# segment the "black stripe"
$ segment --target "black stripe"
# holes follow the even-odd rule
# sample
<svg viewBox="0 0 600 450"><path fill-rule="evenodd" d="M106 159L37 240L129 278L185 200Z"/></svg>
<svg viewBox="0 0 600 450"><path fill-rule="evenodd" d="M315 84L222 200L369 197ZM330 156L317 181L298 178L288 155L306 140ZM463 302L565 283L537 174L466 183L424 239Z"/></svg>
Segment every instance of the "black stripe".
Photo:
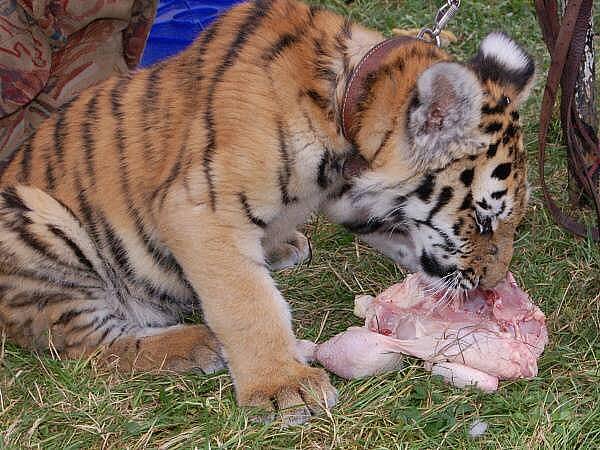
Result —
<svg viewBox="0 0 600 450"><path fill-rule="evenodd" d="M432 174L427 174L423 179L421 183L418 187L415 192L420 200L427 203L430 199L435 187L435 181L436 177Z"/></svg>
<svg viewBox="0 0 600 450"><path fill-rule="evenodd" d="M352 25L352 21L348 18L345 18L343 23L338 34L337 33L336 37L346 39L351 39L352 35L351 30Z"/></svg>
<svg viewBox="0 0 600 450"><path fill-rule="evenodd" d="M100 238L96 223L100 223L103 227L104 235L108 245L109 250L116 265L111 265L105 268L111 272L114 280L116 276L114 272L115 266L120 269L129 280L142 288L151 296L155 297L160 295L162 291L155 289L147 283L137 277L134 267L129 260L123 241L118 235L116 231L105 216L99 211L94 212L88 203L83 190L80 190L79 198L80 206L84 218L90 223L94 238L98 245L101 246ZM167 255L155 247L150 243L150 239L145 233L143 227L142 220L137 210L135 209L134 222L142 240L146 245L149 252L155 261L166 260L171 265L171 269L180 275L184 272L171 255ZM182 278L184 284L186 280ZM97 256L101 259L101 255Z"/></svg>
<svg viewBox="0 0 600 450"><path fill-rule="evenodd" d="M70 310L63 313L54 323L54 325L65 325L69 322L83 314L85 314L98 311L94 308L85 308L78 310Z"/></svg>
<svg viewBox="0 0 600 450"><path fill-rule="evenodd" d="M94 211L89 202L86 194L86 190L82 186L80 178L79 173L75 173L75 183L78 194L77 195L79 206L80 211L86 226L92 238L96 244L100 244L99 236L96 224L94 215Z"/></svg>
<svg viewBox="0 0 600 450"><path fill-rule="evenodd" d="M95 92L87 103L85 110L85 117L81 127L81 132L83 143L83 148L87 173L91 186L95 185L95 174L94 159L95 147L93 126L95 126L98 120L97 108L98 102L98 92Z"/></svg>
<svg viewBox="0 0 600 450"><path fill-rule="evenodd" d="M350 70L350 62L347 51L347 41L351 38L352 34L351 31L352 23L347 17L343 23L339 30L335 36L335 46L338 53L342 55L343 65L343 69L344 75L348 74Z"/></svg>
<svg viewBox="0 0 600 450"><path fill-rule="evenodd" d="M5 171L7 168L13 161L19 153L23 150L24 146L21 146L10 153L7 158L1 159L0 160L0 181L1 181Z"/></svg>
<svg viewBox="0 0 600 450"><path fill-rule="evenodd" d="M456 266L445 267L433 256L425 252L423 252L420 259L421 265L423 269L427 274L431 276L442 277L456 270Z"/></svg>
<svg viewBox="0 0 600 450"><path fill-rule="evenodd" d="M525 59L526 63L525 67L517 69L509 69L499 60L494 55L486 55L480 50L476 56L471 61L471 66L476 72L480 79L484 81L488 80L505 85L512 85L519 92L524 88L534 74L535 70L534 62L530 55L525 53Z"/></svg>
<svg viewBox="0 0 600 450"><path fill-rule="evenodd" d="M387 144L394 130L393 128L387 130L379 146L375 152L371 160L371 162L375 160L381 151Z"/></svg>
<svg viewBox="0 0 600 450"><path fill-rule="evenodd" d="M13 289L13 286L12 286L5 284L0 284L0 301L4 295L9 291Z"/></svg>
<svg viewBox="0 0 600 450"><path fill-rule="evenodd" d="M381 66L375 71L367 74L363 86L362 92L358 99L357 108L357 114L363 113L371 104L375 100L376 96L374 93L374 85L384 76L391 74L389 66Z"/></svg>
<svg viewBox="0 0 600 450"><path fill-rule="evenodd" d="M75 288L81 288L98 289L99 285L84 285L81 283L77 283L65 279L65 272L61 272L55 271L51 273L46 273L33 270L28 270L17 268L15 273L25 278L42 281L53 287L58 287L70 289ZM71 274L80 281L86 274L83 273ZM56 278L58 273L61 278Z"/></svg>
<svg viewBox="0 0 600 450"><path fill-rule="evenodd" d="M38 303L41 299L42 294L37 292L20 292L12 296L8 304L9 307L24 307L31 306Z"/></svg>
<svg viewBox="0 0 600 450"><path fill-rule="evenodd" d="M207 143L204 150L203 161L204 172L207 180L210 202L213 212L216 208L216 193L212 170L212 164L216 147L216 135L215 120L213 115L214 111L214 98L217 86L221 81L227 69L233 66L244 45L250 37L260 25L262 21L267 15L272 2L269 0L256 0L246 19L239 29L238 33L229 48L225 57L217 68L211 80L207 95L207 104L205 114L205 120L207 131Z"/></svg>
<svg viewBox="0 0 600 450"><path fill-rule="evenodd" d="M460 179L462 183L463 183L465 187L469 187L472 183L474 176L474 168L470 168L472 169L467 169L463 171L460 175Z"/></svg>
<svg viewBox="0 0 600 450"><path fill-rule="evenodd" d="M145 230L143 220L138 210L133 207L131 210L136 228L138 234L145 246L147 251L151 256L155 264L159 266L163 270L167 272L175 272L181 279L183 276L183 270L174 257L171 252L166 249L159 248L156 243Z"/></svg>
<svg viewBox="0 0 600 450"><path fill-rule="evenodd" d="M491 176L501 180L505 179L510 175L512 167L512 163L508 162L509 163L504 163L497 166L493 171Z"/></svg>
<svg viewBox="0 0 600 450"><path fill-rule="evenodd" d="M91 262L85 255L78 245L59 228L53 225L48 226L49 231L53 233L56 237L60 239L69 247L76 257L81 264L86 267L90 270L94 271L94 268Z"/></svg>
<svg viewBox="0 0 600 450"><path fill-rule="evenodd" d="M148 75L145 88L144 95L140 96L141 102L141 108L144 131L147 131L152 127L156 124L148 122L151 114L151 113L157 110L159 106L157 101L160 91L160 76L164 66L162 64L158 64L152 68Z"/></svg>
<svg viewBox="0 0 600 450"><path fill-rule="evenodd" d="M501 198L507 194L508 190L507 189L503 189L505 190L496 191L491 194L491 197L496 200L500 199Z"/></svg>
<svg viewBox="0 0 600 450"><path fill-rule="evenodd" d="M165 181L158 186L155 190L152 195L152 201L161 193L161 198L159 203L159 207L162 208L167 195L169 190L173 183L179 175L181 171L182 167L182 160L186 151L186 144L184 143L180 148L180 149L175 162L171 167L169 175Z"/></svg>
<svg viewBox="0 0 600 450"><path fill-rule="evenodd" d="M337 78L337 74L330 66L330 62L332 55L324 48L322 39L314 39L313 41L316 58L314 62L315 70L315 78L322 79L330 82L331 83L335 83Z"/></svg>
<svg viewBox="0 0 600 450"><path fill-rule="evenodd" d="M45 158L46 172L45 170L46 185L46 189L51 192L56 188L56 179L54 173L54 169L52 161L50 160L51 156L50 157L49 151L46 151Z"/></svg>
<svg viewBox="0 0 600 450"><path fill-rule="evenodd" d="M495 121L485 126L484 131L487 134L491 134L495 133L499 131L503 128L503 124L500 122Z"/></svg>
<svg viewBox="0 0 600 450"><path fill-rule="evenodd" d="M102 225L104 230L104 235L107 241L111 255L118 266L122 270L124 274L135 279L135 272L130 262L123 242L115 230L104 215L99 214L99 221Z"/></svg>
<svg viewBox="0 0 600 450"><path fill-rule="evenodd" d="M67 121L66 116L68 108L62 106L57 113L57 118L55 123L53 136L54 140L54 151L58 161L61 166L61 168L64 163L64 142L66 135L66 131Z"/></svg>
<svg viewBox="0 0 600 450"><path fill-rule="evenodd" d="M517 124L511 122L505 131L503 136L502 143L505 145L518 133L519 129L518 125L515 125Z"/></svg>
<svg viewBox="0 0 600 450"><path fill-rule="evenodd" d="M487 151L487 156L488 158L492 158L496 155L499 144L499 140L498 142L490 144Z"/></svg>
<svg viewBox="0 0 600 450"><path fill-rule="evenodd" d="M132 200L130 195L129 182L129 172L124 128L123 124L124 116L122 109L121 99L124 89L129 81L127 78L121 78L115 85L110 92L111 110L115 124L114 134L117 153L118 170L120 174L121 187L127 203L132 207Z"/></svg>
<svg viewBox="0 0 600 450"><path fill-rule="evenodd" d="M62 293L49 293L51 294L45 293L40 301L37 306L40 311L46 307L51 304L59 303L65 301L71 301L72 299L71 297Z"/></svg>
<svg viewBox="0 0 600 450"><path fill-rule="evenodd" d="M431 211L428 219L429 221L445 206L450 202L453 197L453 188L449 186L445 186L441 191L438 197L437 203Z"/></svg>
<svg viewBox="0 0 600 450"><path fill-rule="evenodd" d="M384 224L384 222L381 218L373 217L365 222L347 222L342 225L349 231L356 234L368 234L373 233L380 229Z"/></svg>
<svg viewBox="0 0 600 450"><path fill-rule="evenodd" d="M29 140L24 144L23 149L21 163L21 168L19 173L17 176L18 181L24 184L28 183L31 172L32 147L32 141L33 138Z"/></svg>
<svg viewBox="0 0 600 450"><path fill-rule="evenodd" d="M4 201L4 206L7 208L19 211L21 213L32 211L23 201L16 191L15 186L9 186L2 191L1 195Z"/></svg>
<svg viewBox="0 0 600 450"><path fill-rule="evenodd" d="M104 326L109 320L117 319L117 316L109 313L105 316L99 321L97 317L89 324L82 326L72 328L69 332L73 333L76 331L82 331L87 329L94 325L94 328L89 331L77 341L73 343L69 344L65 346L66 349L80 346L89 337L94 333Z"/></svg>
<svg viewBox="0 0 600 450"><path fill-rule="evenodd" d="M491 207L487 202L487 201L484 197L481 201L477 201L476 204L480 207L485 210L489 210Z"/></svg>
<svg viewBox="0 0 600 450"><path fill-rule="evenodd" d="M27 225L32 223L28 217L23 216L20 224L12 227L14 231L18 233L19 237L23 242L26 245L47 259L56 262L66 269L80 272L81 268L73 266L68 262L63 259L57 254L52 251L48 243L41 240L39 236L32 232L27 227Z"/></svg>
<svg viewBox="0 0 600 450"><path fill-rule="evenodd" d="M462 227L464 223L464 219L463 218L459 218L455 224L453 226L453 231L456 236L458 236L460 233L461 227Z"/></svg>
<svg viewBox="0 0 600 450"><path fill-rule="evenodd" d="M156 121L153 116L154 112L160 110L158 102L160 78L161 72L164 66L160 63L151 68L146 80L144 94L139 96L141 114L140 114L142 133L143 149L142 149L145 162L150 162L156 160L154 141L151 137L156 125Z"/></svg>
<svg viewBox="0 0 600 450"><path fill-rule="evenodd" d="M215 37L221 25L221 18L217 18L209 27L208 29L204 30L199 41L199 47L198 55L195 66L196 69L201 69L204 64L204 58L207 51L210 43ZM204 77L203 73L199 70L195 81L201 81Z"/></svg>
<svg viewBox="0 0 600 450"><path fill-rule="evenodd" d="M108 343L108 347L110 348L117 340L118 339L123 336L123 335L128 328L129 326L130 325L126 323L124 324L123 324L120 330L114 338Z"/></svg>
<svg viewBox="0 0 600 450"><path fill-rule="evenodd" d="M507 104L507 103L500 101L502 102L500 102L493 106L489 104L484 104L482 108L481 109L482 114L486 115L501 114L506 110Z"/></svg>
<svg viewBox="0 0 600 450"><path fill-rule="evenodd" d="M20 239L28 246L32 249L36 251L46 258L55 261L59 261L58 256L51 251L46 243L38 239L39 238L30 231L23 225L17 229L13 230L18 232Z"/></svg>
<svg viewBox="0 0 600 450"><path fill-rule="evenodd" d="M69 332L72 334L86 330L94 326L98 323L99 319L99 317L94 317L93 320L87 323L82 325L78 325L70 328ZM66 347L72 346L79 345L77 344L73 344Z"/></svg>
<svg viewBox="0 0 600 450"><path fill-rule="evenodd" d="M313 89L309 89L304 92L312 101L317 107L326 112L328 112L330 107L330 100L321 95L320 93Z"/></svg>
<svg viewBox="0 0 600 450"><path fill-rule="evenodd" d="M328 198L333 200L341 198L345 194L354 186L351 182L348 182L343 184L341 188L338 191L330 193Z"/></svg>
<svg viewBox="0 0 600 450"><path fill-rule="evenodd" d="M72 300L72 298L62 293L51 293L29 292L21 292L21 293L14 295L9 304L10 307L18 307L37 306L38 310L41 311L49 304Z"/></svg>
<svg viewBox="0 0 600 450"><path fill-rule="evenodd" d="M331 155L329 150L325 150L322 155L318 170L317 181L318 185L323 189L327 189L329 182L327 175L327 168L329 164L330 158L331 160Z"/></svg>
<svg viewBox="0 0 600 450"><path fill-rule="evenodd" d="M470 191L464 198L462 203L460 207L459 208L461 211L464 210L468 209L472 207L472 201L473 199L472 194Z"/></svg>
<svg viewBox="0 0 600 450"><path fill-rule="evenodd" d="M506 208L506 201L503 201L501 205L500 210L497 212L496 216L500 216L501 215L505 212Z"/></svg>
<svg viewBox="0 0 600 450"><path fill-rule="evenodd" d="M262 59L269 63L280 56L281 53L291 46L299 41L299 37L290 33L285 33L279 37L275 44L265 51L262 56Z"/></svg>
<svg viewBox="0 0 600 450"><path fill-rule="evenodd" d="M250 222L260 227L260 228L264 228L267 226L266 222L259 218L254 215L248 203L247 196L243 193L239 193L239 198L245 213Z"/></svg>
<svg viewBox="0 0 600 450"><path fill-rule="evenodd" d="M282 202L285 206L286 205L292 202L296 202L298 198L290 198L289 191L289 183L292 171L290 159L284 127L282 121L279 117L277 120L277 127L279 146L280 157L283 165L283 167L280 172L279 180Z"/></svg>
<svg viewBox="0 0 600 450"><path fill-rule="evenodd" d="M111 324L110 326L106 327L106 328L100 337L97 341L97 345L100 345L105 340L108 335L116 326L115 324Z"/></svg>
<svg viewBox="0 0 600 450"><path fill-rule="evenodd" d="M317 15L325 10L323 6L317 5L311 5L309 9L309 17L310 17L312 21Z"/></svg>

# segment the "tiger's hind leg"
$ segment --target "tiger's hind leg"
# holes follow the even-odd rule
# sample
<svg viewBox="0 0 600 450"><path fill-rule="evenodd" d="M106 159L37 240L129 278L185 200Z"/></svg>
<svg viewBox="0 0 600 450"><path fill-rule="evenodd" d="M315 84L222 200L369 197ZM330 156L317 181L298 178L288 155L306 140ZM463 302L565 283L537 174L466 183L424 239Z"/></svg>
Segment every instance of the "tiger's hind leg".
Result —
<svg viewBox="0 0 600 450"><path fill-rule="evenodd" d="M225 368L225 364L220 344L212 332L204 325L180 325L158 328L147 328L132 335L123 336L110 344L102 354L105 361L109 362L114 361L121 370L149 371L160 369L180 372L199 371L205 374L212 373Z"/></svg>
<svg viewBox="0 0 600 450"><path fill-rule="evenodd" d="M41 190L22 186L5 188L0 193L0 326L11 340L22 346L42 350L50 348L62 356L73 358L99 352L103 361L117 364L120 369L145 371L160 369L179 371L198 370L208 373L224 368L219 342L205 325L171 325L173 319L157 320L150 326L140 323L128 314L127 297L118 293L114 278L93 241L74 215L63 205Z"/></svg>

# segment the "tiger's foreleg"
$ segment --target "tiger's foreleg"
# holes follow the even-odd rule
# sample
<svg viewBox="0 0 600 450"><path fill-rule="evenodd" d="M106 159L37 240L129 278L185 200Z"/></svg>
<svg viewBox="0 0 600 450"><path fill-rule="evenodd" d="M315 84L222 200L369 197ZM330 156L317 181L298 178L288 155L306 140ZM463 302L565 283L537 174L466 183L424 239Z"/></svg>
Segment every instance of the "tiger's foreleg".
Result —
<svg viewBox="0 0 600 450"><path fill-rule="evenodd" d="M305 221L306 214L303 210L295 211L291 207L285 216L272 222L265 228L262 242L266 260L271 270L278 270L294 266L310 260L312 256L312 251L309 239L302 233L296 230L297 224Z"/></svg>
<svg viewBox="0 0 600 450"><path fill-rule="evenodd" d="M163 215L166 219L164 239L182 267L188 279L202 300L203 313L207 324L221 342L235 386L238 402L242 405L271 409L274 403L281 411L286 422L294 423L306 421L312 412L316 412L335 403L337 394L323 370L307 366L296 350L296 339L292 331L290 313L287 304L277 289L265 263L261 241L262 229L243 216L218 216L208 211L206 206L179 205Z"/></svg>

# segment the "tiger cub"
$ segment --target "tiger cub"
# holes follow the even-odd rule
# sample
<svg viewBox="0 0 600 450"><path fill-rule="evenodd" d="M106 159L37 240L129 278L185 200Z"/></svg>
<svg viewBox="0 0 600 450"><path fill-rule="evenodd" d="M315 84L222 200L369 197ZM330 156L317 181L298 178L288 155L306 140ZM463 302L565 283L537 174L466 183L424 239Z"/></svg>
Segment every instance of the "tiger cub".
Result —
<svg viewBox="0 0 600 450"><path fill-rule="evenodd" d="M269 271L298 264L310 256L309 242L297 229L315 212L323 212L409 270L423 270L434 283L459 290L494 285L506 272L511 256L514 231L525 211L527 196L525 157L517 109L526 96L533 78L533 60L505 34L489 34L470 63L460 64L435 46L414 39L387 52L365 79L354 105L351 126L340 114L349 87L365 57L383 45L383 36L333 13L290 0L257 0L242 3L217 19L189 48L171 59L123 78L111 79L83 92L50 117L0 168L0 325L10 340L33 349L55 348L63 356L76 358L99 350L101 358L128 370L218 371L226 365L232 375L239 404L282 409L286 422L297 423L336 402L336 391L323 370L307 366L297 351L288 308ZM200 310L206 324L183 324L183 317Z"/></svg>

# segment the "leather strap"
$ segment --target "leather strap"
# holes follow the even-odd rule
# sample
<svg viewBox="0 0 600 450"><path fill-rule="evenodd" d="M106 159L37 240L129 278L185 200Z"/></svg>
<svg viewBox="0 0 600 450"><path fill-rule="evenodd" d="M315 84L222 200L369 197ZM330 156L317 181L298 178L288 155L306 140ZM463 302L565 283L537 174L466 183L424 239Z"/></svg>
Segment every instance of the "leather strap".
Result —
<svg viewBox="0 0 600 450"><path fill-rule="evenodd" d="M593 171L600 167L600 145L590 126L579 117L574 100L578 72L585 48L587 30L592 10L592 0L569 0L561 24L558 17L558 9L556 0L536 0L535 5L543 36L551 56L551 64L543 97L540 115L540 128L538 137L539 153L538 160L541 184L546 205L556 222L573 233L584 237L588 236L600 243L600 194L592 179ZM587 226L567 214L556 204L546 185L544 167L546 158L545 153L548 131L555 103L559 84L561 88L561 121L570 167L579 185L592 201L596 211L597 226L593 228ZM591 170L586 162L585 155L594 155Z"/></svg>
<svg viewBox="0 0 600 450"><path fill-rule="evenodd" d="M348 141L353 142L354 136L353 124L358 108L359 102L364 94L365 81L370 74L377 71L381 67L381 63L391 51L399 47L412 43L417 42L416 38L408 36L397 36L392 38L382 41L370 49L353 70L347 82L342 101L341 110L341 122L343 135Z"/></svg>

